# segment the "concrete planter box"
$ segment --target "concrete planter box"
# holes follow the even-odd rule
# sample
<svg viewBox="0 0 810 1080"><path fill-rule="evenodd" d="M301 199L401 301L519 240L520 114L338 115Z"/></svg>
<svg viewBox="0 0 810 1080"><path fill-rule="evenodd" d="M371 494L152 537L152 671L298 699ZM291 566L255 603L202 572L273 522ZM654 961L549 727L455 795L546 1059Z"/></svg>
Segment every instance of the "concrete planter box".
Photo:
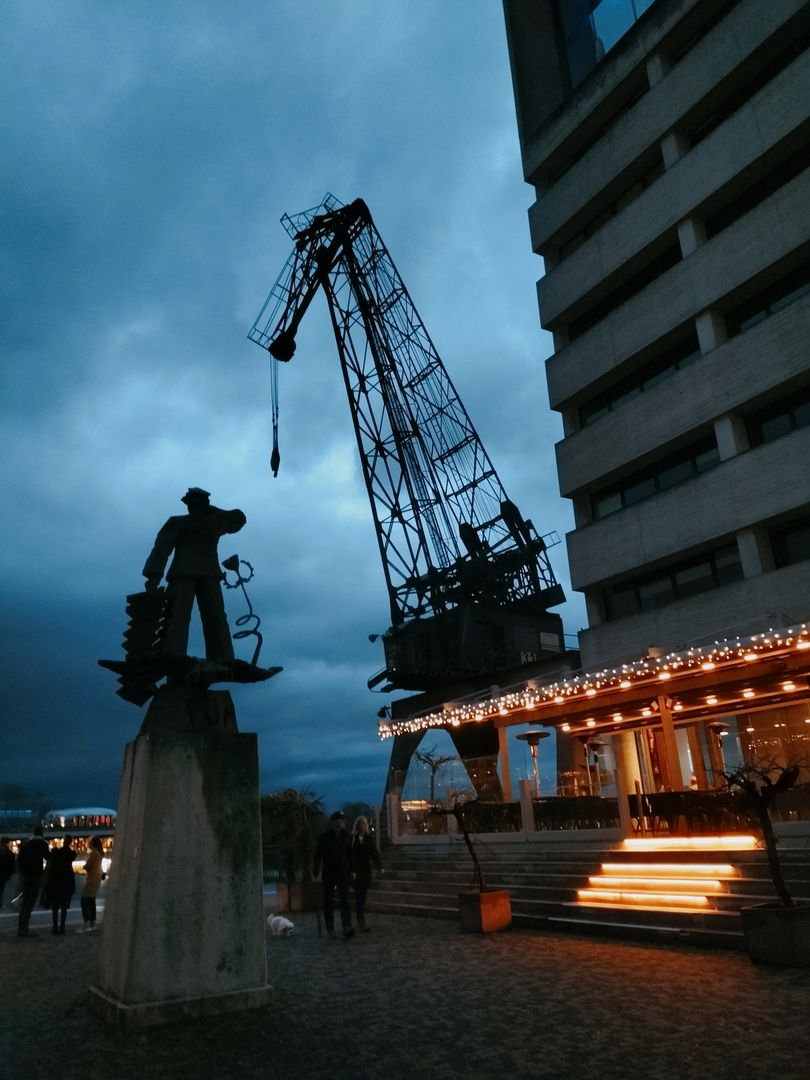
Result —
<svg viewBox="0 0 810 1080"><path fill-rule="evenodd" d="M743 908L740 912L750 958L755 963L765 963L793 967L810 967L810 904L797 904L787 909L777 902L770 903Z"/></svg>
<svg viewBox="0 0 810 1080"><path fill-rule="evenodd" d="M459 893L458 898L462 932L483 933L509 929L511 925L511 905L509 891L502 890L489 892Z"/></svg>
<svg viewBox="0 0 810 1080"><path fill-rule="evenodd" d="M320 882L298 882L291 885L279 882L276 886L276 911L302 912L319 910L322 894L322 887Z"/></svg>

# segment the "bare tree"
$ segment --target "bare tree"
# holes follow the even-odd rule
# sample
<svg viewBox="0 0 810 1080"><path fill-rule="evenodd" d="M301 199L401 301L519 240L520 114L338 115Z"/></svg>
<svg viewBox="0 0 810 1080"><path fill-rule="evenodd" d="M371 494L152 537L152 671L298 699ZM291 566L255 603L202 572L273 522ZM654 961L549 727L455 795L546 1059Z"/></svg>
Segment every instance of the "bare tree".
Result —
<svg viewBox="0 0 810 1080"><path fill-rule="evenodd" d="M793 907L793 901L783 877L777 851L777 845L770 814L774 803L779 794L794 787L797 783L802 765L798 761L784 766L769 758L754 758L731 772L721 772L730 790L737 789L745 793L749 805L756 814L765 844L771 878L778 897L783 907Z"/></svg>
<svg viewBox="0 0 810 1080"><path fill-rule="evenodd" d="M443 756L436 755L436 745L426 750L418 750L414 752L413 757L421 763L427 765L430 769L430 794L429 798L431 803L435 802L435 783L436 775L441 768L449 762L459 760L458 754Z"/></svg>

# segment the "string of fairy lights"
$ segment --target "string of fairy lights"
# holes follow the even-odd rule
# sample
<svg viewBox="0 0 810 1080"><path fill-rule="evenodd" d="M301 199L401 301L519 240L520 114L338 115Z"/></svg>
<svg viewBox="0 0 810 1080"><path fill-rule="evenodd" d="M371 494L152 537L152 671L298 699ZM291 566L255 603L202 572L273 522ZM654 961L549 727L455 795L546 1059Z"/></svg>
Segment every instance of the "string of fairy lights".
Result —
<svg viewBox="0 0 810 1080"><path fill-rule="evenodd" d="M381 739L437 728L457 727L463 724L545 709L556 711L567 704L595 699L601 694L638 687L646 683L665 685L669 679L693 673L719 671L734 665L753 663L763 658L810 649L810 625L803 623L788 629L768 632L742 639L724 640L711 646L690 648L687 652L664 655L649 655L634 662L596 672L575 674L561 680L542 684L532 681L498 692L494 687L489 697L478 696L445 704L440 709L396 720L387 719L379 721L378 732Z"/></svg>

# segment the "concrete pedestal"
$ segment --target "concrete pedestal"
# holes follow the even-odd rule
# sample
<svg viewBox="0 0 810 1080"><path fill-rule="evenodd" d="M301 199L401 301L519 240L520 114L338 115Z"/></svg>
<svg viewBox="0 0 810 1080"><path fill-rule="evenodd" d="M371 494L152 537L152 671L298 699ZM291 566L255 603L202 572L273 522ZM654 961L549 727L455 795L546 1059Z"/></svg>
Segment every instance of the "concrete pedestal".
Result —
<svg viewBox="0 0 810 1080"><path fill-rule="evenodd" d="M269 1002L273 991L267 984L263 904L257 737L238 733L228 693L165 686L157 693L138 739L126 746L112 865L100 942L96 983L90 990L90 1008L120 1027L135 1027L164 1023L179 1017L198 1016L261 1006Z"/></svg>

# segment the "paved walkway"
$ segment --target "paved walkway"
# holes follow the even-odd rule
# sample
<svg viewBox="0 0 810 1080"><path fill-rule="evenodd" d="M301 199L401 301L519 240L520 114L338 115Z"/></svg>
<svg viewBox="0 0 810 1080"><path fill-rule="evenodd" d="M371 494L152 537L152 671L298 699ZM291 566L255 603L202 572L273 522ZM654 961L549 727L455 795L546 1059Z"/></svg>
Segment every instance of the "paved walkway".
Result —
<svg viewBox="0 0 810 1080"><path fill-rule="evenodd" d="M522 931L483 936L463 935L457 922L376 915L372 932L347 942L318 937L314 915L297 916L294 936L267 939L268 964L275 995L271 1009L169 1025L134 1034L116 1032L85 1010L98 939L92 934L18 939L4 918L0 935L0 1077L4 1080L250 1080L267 1077L285 1080L659 1080L810 1080L810 971L755 967L744 954L653 946Z"/></svg>

